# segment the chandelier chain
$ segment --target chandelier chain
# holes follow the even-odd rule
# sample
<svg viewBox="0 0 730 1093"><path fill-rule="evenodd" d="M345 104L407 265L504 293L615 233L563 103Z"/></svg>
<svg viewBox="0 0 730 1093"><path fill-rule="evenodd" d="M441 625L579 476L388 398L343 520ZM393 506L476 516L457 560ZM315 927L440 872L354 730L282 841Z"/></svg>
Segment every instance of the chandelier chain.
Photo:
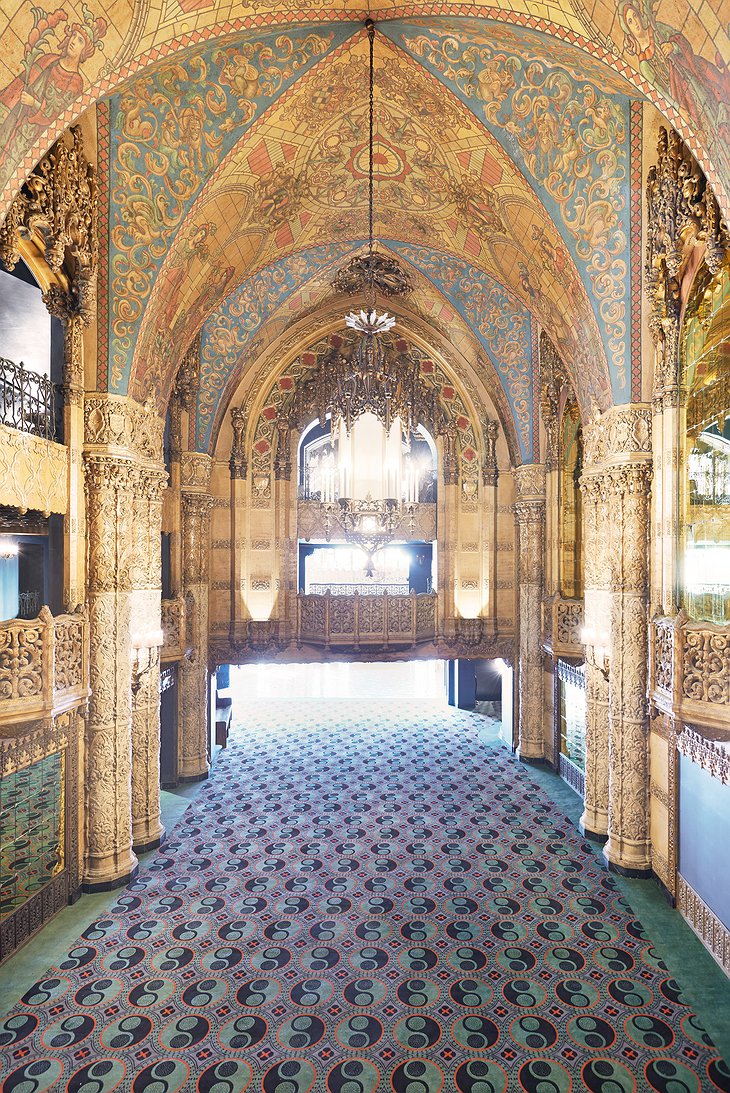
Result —
<svg viewBox="0 0 730 1093"><path fill-rule="evenodd" d="M375 305L374 296L374 49L375 27L372 20L368 20L366 24L368 32L369 46L369 182L369 270L368 274L369 288L369 306L373 309Z"/></svg>

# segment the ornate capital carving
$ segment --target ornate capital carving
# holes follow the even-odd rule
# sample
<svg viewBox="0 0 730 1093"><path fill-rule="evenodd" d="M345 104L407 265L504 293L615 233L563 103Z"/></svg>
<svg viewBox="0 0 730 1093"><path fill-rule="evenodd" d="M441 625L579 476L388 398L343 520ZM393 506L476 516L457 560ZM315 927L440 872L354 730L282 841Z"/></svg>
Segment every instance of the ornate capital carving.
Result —
<svg viewBox="0 0 730 1093"><path fill-rule="evenodd" d="M517 500L522 501L532 499L545 500L545 486L546 470L543 464L524 464L514 469L514 478Z"/></svg>
<svg viewBox="0 0 730 1093"><path fill-rule="evenodd" d="M204 492L208 490L212 469L212 458L206 454L195 452L183 452L181 463L181 487L185 490Z"/></svg>
<svg viewBox="0 0 730 1093"><path fill-rule="evenodd" d="M85 445L124 449L141 460L162 464L164 421L155 414L132 399L103 394L94 394L84 398Z"/></svg>
<svg viewBox="0 0 730 1093"><path fill-rule="evenodd" d="M637 457L651 457L652 452L651 415L651 408L643 405L624 405L614 407L603 414L597 416L584 427L584 445L586 471L590 473L593 469L608 464L624 462Z"/></svg>
<svg viewBox="0 0 730 1093"><path fill-rule="evenodd" d="M74 125L70 130L70 142L65 134L38 164L12 203L8 214L0 227L0 261L9 269L14 268L20 256L19 240L37 234L43 241L45 259L52 271L58 273L64 265L71 276L70 295L73 301L73 308L86 326L93 320L95 310L98 245L97 234L98 202L95 170L85 158L81 129Z"/></svg>
<svg viewBox="0 0 730 1093"><path fill-rule="evenodd" d="M245 449L245 436L248 417L248 409L243 407L232 407L230 413L233 437L229 466L232 479L246 479L248 469Z"/></svg>

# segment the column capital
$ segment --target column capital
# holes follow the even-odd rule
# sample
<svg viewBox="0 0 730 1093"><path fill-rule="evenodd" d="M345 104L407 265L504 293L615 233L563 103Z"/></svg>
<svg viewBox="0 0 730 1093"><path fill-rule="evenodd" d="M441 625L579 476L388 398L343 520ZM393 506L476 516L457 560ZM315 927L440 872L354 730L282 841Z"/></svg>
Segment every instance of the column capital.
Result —
<svg viewBox="0 0 730 1093"><path fill-rule="evenodd" d="M188 492L207 493L211 477L213 460L208 454L196 452L183 452L181 460L181 490Z"/></svg>
<svg viewBox="0 0 730 1093"><path fill-rule="evenodd" d="M648 404L633 404L613 407L586 423L584 427L585 474L589 475L595 470L622 463L652 459L652 407Z"/></svg>
<svg viewBox="0 0 730 1093"><path fill-rule="evenodd" d="M544 464L523 464L513 469L516 494L518 503L526 501L538 501L544 504L546 489L546 469Z"/></svg>

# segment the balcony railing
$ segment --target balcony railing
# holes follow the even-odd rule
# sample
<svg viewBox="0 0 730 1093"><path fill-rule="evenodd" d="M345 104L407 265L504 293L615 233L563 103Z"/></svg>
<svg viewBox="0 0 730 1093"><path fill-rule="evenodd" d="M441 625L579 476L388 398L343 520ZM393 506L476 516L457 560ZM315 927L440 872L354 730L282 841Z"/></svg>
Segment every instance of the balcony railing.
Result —
<svg viewBox="0 0 730 1093"><path fill-rule="evenodd" d="M718 721L727 724L727 711L730 704L730 627L691 621L681 612L676 618L666 617L654 619L651 624L650 689L655 704L668 712L672 711L685 722L711 725Z"/></svg>
<svg viewBox="0 0 730 1093"><path fill-rule="evenodd" d="M33 620L14 619L0 624L0 725L15 724L51 716L86 702L89 694L88 667L88 620L82 612L54 617L45 605Z"/></svg>
<svg viewBox="0 0 730 1093"><path fill-rule="evenodd" d="M332 595L328 593L322 595L300 594L297 598L297 643L327 647L400 646L435 641L437 624L436 612L437 598L435 594L417 594L413 592L405 595Z"/></svg>
<svg viewBox="0 0 730 1093"><path fill-rule="evenodd" d="M61 388L46 377L25 368L22 362L17 364L0 356L0 423L10 427L50 441L61 441L61 412L62 404Z"/></svg>

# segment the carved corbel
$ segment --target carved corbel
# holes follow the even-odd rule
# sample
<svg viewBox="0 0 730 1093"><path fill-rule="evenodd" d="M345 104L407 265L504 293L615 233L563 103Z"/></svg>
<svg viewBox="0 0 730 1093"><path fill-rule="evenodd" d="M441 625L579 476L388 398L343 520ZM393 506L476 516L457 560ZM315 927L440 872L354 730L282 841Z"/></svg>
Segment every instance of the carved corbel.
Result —
<svg viewBox="0 0 730 1093"><path fill-rule="evenodd" d="M74 126L69 130L71 141L64 135L38 164L12 203L9 212L0 228L0 260L7 269L13 269L20 256L20 240L35 235L41 238L47 264L55 274L64 268L70 279L69 293L74 313L78 315L83 325L87 325L94 319L96 298L96 276L98 260L98 200L95 170L85 157L81 128Z"/></svg>
<svg viewBox="0 0 730 1093"><path fill-rule="evenodd" d="M233 438L229 466L232 479L246 479L248 467L245 451L245 435L248 413L243 407L232 407L230 412L233 434Z"/></svg>
<svg viewBox="0 0 730 1093"><path fill-rule="evenodd" d="M704 174L689 150L674 130L660 128L657 149L657 163L650 168L647 179L646 196L648 215L645 266L645 282L652 308L650 329L660 355L655 376L655 390L660 393L665 388L677 387L679 382L679 334L682 278L692 241L705 242L704 263L712 276L719 272L730 249L730 231L722 217L717 200Z"/></svg>
<svg viewBox="0 0 730 1093"><path fill-rule="evenodd" d="M496 456L496 445L499 429L498 423L490 419L487 421L485 429L485 456L482 471L482 477L483 485L488 486L496 486L498 479L498 470Z"/></svg>

